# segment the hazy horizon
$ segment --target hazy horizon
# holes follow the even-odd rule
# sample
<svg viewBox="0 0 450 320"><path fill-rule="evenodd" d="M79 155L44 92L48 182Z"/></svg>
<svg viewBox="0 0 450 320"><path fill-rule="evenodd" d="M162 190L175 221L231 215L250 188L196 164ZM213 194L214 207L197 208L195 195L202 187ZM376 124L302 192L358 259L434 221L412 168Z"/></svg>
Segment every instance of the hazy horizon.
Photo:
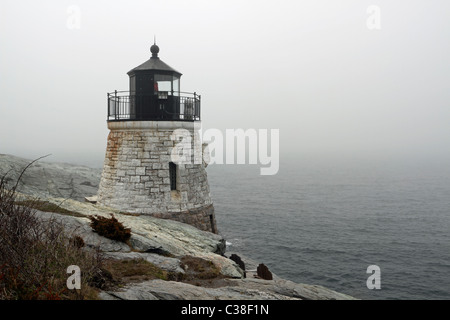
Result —
<svg viewBox="0 0 450 320"><path fill-rule="evenodd" d="M450 41L450 3L443 1L284 1L280 2L258 1L95 1L7 1L0 2L0 39L2 46L0 57L0 91L2 95L0 123L0 152L33 159L52 153L45 161L74 163L96 167L102 166L106 148L106 93L116 90L128 90L128 71L150 58L149 48L156 34L162 60L182 73L181 90L202 94L202 123L204 128L280 129L280 162L304 159L327 161L431 162L444 163L450 161ZM372 15L368 10L371 5L379 8L381 29L369 30L367 23Z"/></svg>

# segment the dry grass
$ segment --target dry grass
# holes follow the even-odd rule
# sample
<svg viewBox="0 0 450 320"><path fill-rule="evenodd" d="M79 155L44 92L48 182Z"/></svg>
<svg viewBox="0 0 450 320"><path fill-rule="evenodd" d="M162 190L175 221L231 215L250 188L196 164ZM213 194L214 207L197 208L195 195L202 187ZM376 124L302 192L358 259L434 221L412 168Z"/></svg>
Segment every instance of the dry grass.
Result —
<svg viewBox="0 0 450 320"><path fill-rule="evenodd" d="M133 283L156 279L169 280L174 277L174 274L164 270L147 261L143 259L125 259L123 260L109 260L104 262L104 268L112 275L111 284L119 285L123 285L127 283Z"/></svg>
<svg viewBox="0 0 450 320"><path fill-rule="evenodd" d="M208 287L217 287L235 285L227 280L230 279L220 274L220 270L210 261L196 257L190 256L185 256L180 259L182 263L181 266L185 271L184 275L183 273L168 272L142 259L108 260L104 262L104 270L111 275L106 286L108 289L112 289L123 286L128 283L136 283L156 279L183 282L199 286Z"/></svg>
<svg viewBox="0 0 450 320"><path fill-rule="evenodd" d="M212 263L211 261L196 257L190 256L185 256L180 259L182 264L181 266L186 271L181 280L183 282L203 287L220 287L224 286L235 285L231 282L227 280L230 278L221 274L219 268Z"/></svg>
<svg viewBox="0 0 450 320"><path fill-rule="evenodd" d="M48 201L36 200L25 200L23 201L16 201L16 205L21 206L30 207L40 211L47 212L56 213L64 215L72 216L77 217L85 217L85 215L72 211L62 208L59 206L55 204Z"/></svg>
<svg viewBox="0 0 450 320"><path fill-rule="evenodd" d="M15 191L18 183L12 188L7 188L5 176L0 181L0 299L23 300L45 299L49 300L72 299L95 299L97 291L90 283L98 271L101 264L101 257L98 252L84 249L80 240L74 242L74 237L65 233L63 226L55 218L44 222L35 216L36 207L40 207L41 203L32 200L28 201L26 206L17 204ZM67 268L72 265L78 265L82 271L81 278L81 290L69 290L66 284L68 276Z"/></svg>

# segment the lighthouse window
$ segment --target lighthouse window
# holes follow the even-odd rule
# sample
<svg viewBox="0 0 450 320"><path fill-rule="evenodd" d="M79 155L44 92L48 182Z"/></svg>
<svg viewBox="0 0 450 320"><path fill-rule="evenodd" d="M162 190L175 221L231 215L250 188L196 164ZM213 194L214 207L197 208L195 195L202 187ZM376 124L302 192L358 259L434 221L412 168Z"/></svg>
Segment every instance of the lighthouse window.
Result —
<svg viewBox="0 0 450 320"><path fill-rule="evenodd" d="M175 77L173 77L173 95L178 96L179 96L180 86L179 81L180 83L180 79Z"/></svg>
<svg viewBox="0 0 450 320"><path fill-rule="evenodd" d="M171 186L171 190L177 190L177 183L176 166L177 165L172 162L169 163L170 182Z"/></svg>
<svg viewBox="0 0 450 320"><path fill-rule="evenodd" d="M155 91L160 92L172 92L172 83L173 77L168 75L162 75L158 74L156 75L155 76Z"/></svg>

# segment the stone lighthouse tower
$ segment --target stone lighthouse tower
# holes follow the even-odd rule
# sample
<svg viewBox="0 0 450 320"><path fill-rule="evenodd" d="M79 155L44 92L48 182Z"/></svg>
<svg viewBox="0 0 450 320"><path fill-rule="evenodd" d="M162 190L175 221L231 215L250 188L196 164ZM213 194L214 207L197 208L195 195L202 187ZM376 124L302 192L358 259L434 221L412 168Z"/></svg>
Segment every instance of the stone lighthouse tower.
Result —
<svg viewBox="0 0 450 320"><path fill-rule="evenodd" d="M165 63L158 57L159 47L155 44L150 47L152 55L150 59L128 72L130 83L129 92L117 91L108 94L108 109L107 124L110 131L107 142L107 147L103 170L96 203L126 212L146 215L175 220L190 224L202 230L217 233L216 223L213 204L210 195L205 163L198 159L198 153L194 152L184 161L176 161L174 150L181 139L179 132L187 133L190 139L183 139L194 150L200 122L200 96L195 93L191 94L180 91L180 79L182 74Z"/></svg>

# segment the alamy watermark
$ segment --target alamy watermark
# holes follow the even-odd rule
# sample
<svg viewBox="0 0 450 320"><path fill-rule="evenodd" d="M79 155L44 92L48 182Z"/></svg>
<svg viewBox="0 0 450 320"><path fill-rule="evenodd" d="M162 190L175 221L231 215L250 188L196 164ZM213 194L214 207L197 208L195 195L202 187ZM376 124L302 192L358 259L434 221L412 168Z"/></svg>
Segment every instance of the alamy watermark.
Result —
<svg viewBox="0 0 450 320"><path fill-rule="evenodd" d="M200 164L204 162L208 164L242 164L261 165L260 172L261 175L274 175L278 173L279 167L279 129L226 129L224 134L220 129L208 129L204 131L196 125L193 132L186 129L177 129L172 132L171 139L176 142L171 154L171 161L177 164Z"/></svg>
<svg viewBox="0 0 450 320"><path fill-rule="evenodd" d="M381 10L379 6L375 5L370 5L367 9L366 11L369 16L368 17L366 21L366 25L369 30L381 30Z"/></svg>
<svg viewBox="0 0 450 320"><path fill-rule="evenodd" d="M79 266L75 265L72 265L67 268L67 273L70 274L66 282L67 288L70 290L79 289L77 290L81 289L81 271Z"/></svg>
<svg viewBox="0 0 450 320"><path fill-rule="evenodd" d="M79 6L75 5L70 5L67 9L66 11L68 15L66 22L66 27L70 30L77 30L81 29L81 10Z"/></svg>
<svg viewBox="0 0 450 320"><path fill-rule="evenodd" d="M367 288L371 290L376 289L381 289L381 270L379 266L375 265L369 265L367 269L366 274L371 274L368 278L366 282L366 284Z"/></svg>

